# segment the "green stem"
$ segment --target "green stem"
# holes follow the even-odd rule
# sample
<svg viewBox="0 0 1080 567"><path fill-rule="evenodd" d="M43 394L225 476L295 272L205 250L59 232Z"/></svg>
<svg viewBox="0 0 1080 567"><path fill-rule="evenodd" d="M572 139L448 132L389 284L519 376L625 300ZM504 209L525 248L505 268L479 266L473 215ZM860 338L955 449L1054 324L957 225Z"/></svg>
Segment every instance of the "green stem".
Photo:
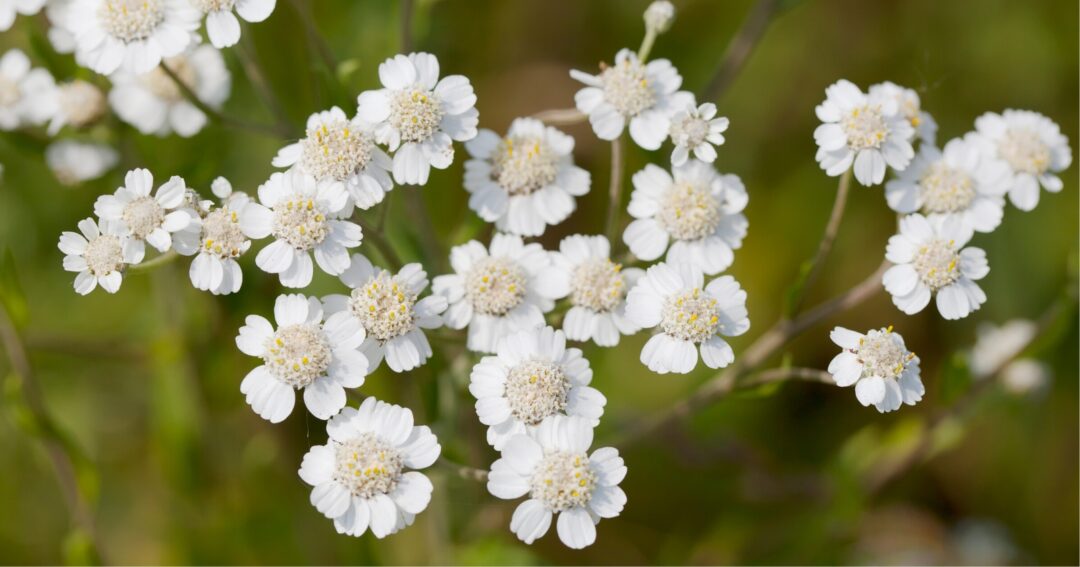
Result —
<svg viewBox="0 0 1080 567"><path fill-rule="evenodd" d="M638 58L641 63L645 63L650 53L658 34L653 28L647 27L646 32L641 45L637 53Z"/></svg>
<svg viewBox="0 0 1080 567"><path fill-rule="evenodd" d="M160 67L179 89L185 99L201 111L211 120L227 127L231 127L259 134L276 137L282 136L283 132L272 126L252 122L225 114L219 110L211 107L201 100L193 90L170 68L166 62L162 61Z"/></svg>
<svg viewBox="0 0 1080 567"><path fill-rule="evenodd" d="M177 259L180 255L174 250L169 250L169 251L155 257L150 260L131 266L127 270L128 273L137 273L149 271L160 266L170 263Z"/></svg>
<svg viewBox="0 0 1080 567"><path fill-rule="evenodd" d="M618 227L618 219L622 206L623 146L621 136L611 142L611 171L609 187L609 205L605 227L605 233L611 245L613 251L615 250L616 234Z"/></svg>

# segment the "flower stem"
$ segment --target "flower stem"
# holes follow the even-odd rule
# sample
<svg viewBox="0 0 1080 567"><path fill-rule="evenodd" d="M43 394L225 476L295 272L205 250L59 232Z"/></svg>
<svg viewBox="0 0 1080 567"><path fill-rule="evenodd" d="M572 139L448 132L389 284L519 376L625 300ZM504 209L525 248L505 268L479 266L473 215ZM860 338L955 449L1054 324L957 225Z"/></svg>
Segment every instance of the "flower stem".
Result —
<svg viewBox="0 0 1080 567"><path fill-rule="evenodd" d="M657 34L656 30L651 27L647 27L645 35L637 53L638 58L641 63L645 63L650 53L655 41Z"/></svg>
<svg viewBox="0 0 1080 567"><path fill-rule="evenodd" d="M612 250L616 249L614 245L618 224L618 219L622 203L623 147L622 136L611 142L611 172L609 188L609 205L605 227L605 233L608 239L612 244Z"/></svg>
<svg viewBox="0 0 1080 567"><path fill-rule="evenodd" d="M383 259L396 272L403 266L402 261L388 241L384 237L381 230L377 229L366 224L362 221L357 221L363 229L363 240L369 242L376 248Z"/></svg>
<svg viewBox="0 0 1080 567"><path fill-rule="evenodd" d="M757 0L736 34L730 41L718 66L706 88L702 91L701 100L716 100L730 87L747 61L772 20L774 15L780 8L781 0Z"/></svg>
<svg viewBox="0 0 1080 567"><path fill-rule="evenodd" d="M205 114L213 121L225 126L273 137L283 137L283 132L273 126L248 121L240 118L225 114L219 110L211 107L201 100L197 95L163 60L160 67L179 89L182 95L189 102Z"/></svg>
<svg viewBox="0 0 1080 567"><path fill-rule="evenodd" d="M178 258L179 254L174 250L169 250L169 251L142 263L131 266L127 269L128 273L136 273L149 271L157 267L170 263Z"/></svg>
<svg viewBox="0 0 1080 567"><path fill-rule="evenodd" d="M588 116L575 108L569 108L567 109L551 109L534 113L532 117L552 126L568 125L572 125L584 122Z"/></svg>
<svg viewBox="0 0 1080 567"><path fill-rule="evenodd" d="M244 34L235 52L246 74L256 93L275 118L276 122L276 130L279 136L288 139L298 138L298 134L295 130L282 104L274 92L270 87L259 63L254 54L250 39Z"/></svg>
<svg viewBox="0 0 1080 567"><path fill-rule="evenodd" d="M801 282L797 282L798 287L795 292L795 296L789 301L789 316L795 315L801 307L807 292L814 284L820 275L825 261L835 241L842 218L844 214L849 193L852 170L848 169L840 178L832 210L823 235L816 252Z"/></svg>

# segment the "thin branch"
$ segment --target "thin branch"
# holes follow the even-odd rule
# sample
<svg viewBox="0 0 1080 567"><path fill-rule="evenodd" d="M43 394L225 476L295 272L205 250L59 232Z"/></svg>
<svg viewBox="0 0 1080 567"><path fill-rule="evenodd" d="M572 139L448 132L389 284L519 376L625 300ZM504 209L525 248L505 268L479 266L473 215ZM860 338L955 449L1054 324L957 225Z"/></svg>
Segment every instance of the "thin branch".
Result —
<svg viewBox="0 0 1080 567"><path fill-rule="evenodd" d="M586 121L588 116L575 108L569 108L565 109L553 109L537 112L531 116L551 126L570 125L578 124Z"/></svg>
<svg viewBox="0 0 1080 567"><path fill-rule="evenodd" d="M844 213L849 193L852 170L848 169L840 178L832 210L822 238L814 257L811 261L809 270L796 293L796 297L790 302L790 313L793 315L797 313L801 306L809 289L813 286L820 274L826 259L834 243Z"/></svg>
<svg viewBox="0 0 1080 567"><path fill-rule="evenodd" d="M275 137L280 137L284 134L273 126L252 122L233 116L225 114L219 110L211 107L200 99L190 86L185 83L166 62L162 61L160 66L163 71L173 82L178 88L185 99L205 114L211 120L225 126L249 131L255 133Z"/></svg>
<svg viewBox="0 0 1080 567"><path fill-rule="evenodd" d="M609 189L609 199L607 215L605 226L605 234L610 242L614 243L618 226L618 217L622 207L623 171L623 142L621 136L611 142L611 171Z"/></svg>
<svg viewBox="0 0 1080 567"><path fill-rule="evenodd" d="M126 268L128 273L136 273L149 271L159 266L170 263L178 258L179 254L174 250L170 250L167 252L157 256L147 261Z"/></svg>
<svg viewBox="0 0 1080 567"><path fill-rule="evenodd" d="M707 87L702 91L701 100L716 100L729 88L749 58L757 44L765 32L781 4L781 0L757 0L736 34L730 41L726 49L723 57Z"/></svg>

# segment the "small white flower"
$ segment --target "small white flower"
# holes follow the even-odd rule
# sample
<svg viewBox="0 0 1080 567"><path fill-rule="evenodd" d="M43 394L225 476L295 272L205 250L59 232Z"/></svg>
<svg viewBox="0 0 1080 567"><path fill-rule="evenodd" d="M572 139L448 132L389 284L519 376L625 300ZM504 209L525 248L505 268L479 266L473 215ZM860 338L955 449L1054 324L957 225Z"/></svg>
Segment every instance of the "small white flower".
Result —
<svg viewBox="0 0 1080 567"><path fill-rule="evenodd" d="M1005 389L1011 393L1019 395L1033 394L1037 396L1045 393L1049 388L1052 377L1051 369L1046 363L1028 358L1011 361L1001 372L1001 382Z"/></svg>
<svg viewBox="0 0 1080 567"><path fill-rule="evenodd" d="M115 113L124 121L130 124L143 133L164 136L174 132L183 137L190 137L202 130L209 119L204 112L189 101L174 80L158 66L147 72L139 74L121 71L112 75L113 87L109 94L109 101ZM231 77L220 51L208 45L202 45L163 61L197 97L201 101L211 108L219 109L229 97L231 90Z"/></svg>
<svg viewBox="0 0 1080 567"><path fill-rule="evenodd" d="M723 134L729 127L729 120L725 117L715 118L717 110L713 103L705 103L695 108L692 103L672 116L669 134L674 147L671 157L672 166L680 166L687 162L692 151L694 157L706 163L713 163L717 156L714 146L722 145L725 141Z"/></svg>
<svg viewBox="0 0 1080 567"><path fill-rule="evenodd" d="M221 200L219 207L208 207L204 214L195 218L189 227L174 236L174 248L180 255L195 256L189 270L189 278L196 289L210 292L216 295L236 293L242 285L243 275L237 259L249 250L251 244L250 235L245 232L245 209L253 204L244 193L233 194L230 187L224 192L221 182L224 178L218 178L215 182L215 193Z"/></svg>
<svg viewBox="0 0 1080 567"><path fill-rule="evenodd" d="M407 56L400 54L383 62L379 67L379 77L384 88L361 93L358 98L358 117L366 122L374 124L376 140L385 145L393 152L393 177L398 184L425 185L432 167L445 170L453 161L454 153L452 141L467 141L477 136L478 112L475 107L476 96L468 78L461 75L450 75L439 80L439 59L428 53L412 53Z"/></svg>
<svg viewBox="0 0 1080 567"><path fill-rule="evenodd" d="M340 108L334 107L327 111L319 112L310 116L307 122L305 138L281 149L271 163L276 167L295 167L312 176L321 184L333 184L347 191L353 203L362 209L368 209L381 202L393 185L390 174L392 163L386 153L376 146L371 126L357 119L350 120Z"/></svg>
<svg viewBox="0 0 1080 567"><path fill-rule="evenodd" d="M1064 182L1055 174L1069 167L1072 160L1072 153L1067 137L1061 133L1059 126L1048 118L1036 112L1010 109L1001 114L987 113L976 119L976 128L985 151L990 155L1004 161L1011 169L1011 177L1006 183L1010 200L1019 210L1032 211L1039 202L1039 185L1053 193L1061 191Z"/></svg>
<svg viewBox="0 0 1080 567"><path fill-rule="evenodd" d="M21 126L41 124L50 117L51 108L45 104L41 104L40 100L47 100L55 88L54 79L48 71L42 68L31 69L31 63L27 56L20 49L10 49L0 59L0 130L13 130Z"/></svg>
<svg viewBox="0 0 1080 567"><path fill-rule="evenodd" d="M473 158L465 163L465 188L470 193L469 206L485 221L495 223L499 231L526 236L541 236L548 225L555 225L566 219L576 208L575 198L588 194L591 179L589 172L573 164L574 139L560 131L532 118L518 118L512 123L506 136L501 138L493 131L484 129L464 146Z"/></svg>
<svg viewBox="0 0 1080 567"><path fill-rule="evenodd" d="M428 285L427 274L419 263L407 264L396 274L377 268L362 254L354 254L348 269L340 275L341 281L352 290L350 295L331 295L323 298L329 312L345 311L357 319L365 330L366 337L361 349L369 360L369 370L374 371L384 358L393 372L405 372L423 365L433 354L423 330L441 327L443 323L441 315L447 307L446 297L434 295L420 299L421 295Z"/></svg>
<svg viewBox="0 0 1080 567"><path fill-rule="evenodd" d="M551 256L537 243L525 244L520 237L498 233L492 238L490 250L475 240L451 249L450 260L454 274L436 276L433 281L433 291L446 297L449 305L444 317L447 327L454 329L468 328L467 348L472 351L491 353L495 351L498 340L515 331L539 327L545 323L544 314L553 308L555 300L566 296L569 292L569 283L562 273L551 269Z"/></svg>
<svg viewBox="0 0 1080 567"><path fill-rule="evenodd" d="M15 20L17 14L28 15L33 15L39 12L44 5L46 0L0 0L0 31L6 31L11 28Z"/></svg>
<svg viewBox="0 0 1080 567"><path fill-rule="evenodd" d="M59 241L58 247L65 255L63 266L65 270L78 273L74 281L74 290L81 295L87 295L99 285L109 293L116 293L122 282L122 273L127 267L141 262L143 258L143 247L135 245L135 240L126 235L126 229L115 221L101 221L100 228L91 217L78 222L78 228L82 234L68 231L63 232Z"/></svg>
<svg viewBox="0 0 1080 567"><path fill-rule="evenodd" d="M213 46L219 49L232 46L238 43L241 34L240 25L236 15L246 21L253 23L261 22L268 18L274 10L276 5L276 0L190 0L206 17L205 22L207 34ZM237 15L232 14L234 9Z"/></svg>
<svg viewBox="0 0 1080 567"><path fill-rule="evenodd" d="M69 82L59 84L45 96L39 98L35 104L40 106L40 113L48 116L47 134L54 137L66 124L76 128L83 128L92 124L104 116L107 109L105 94L95 85L86 81L77 79Z"/></svg>
<svg viewBox="0 0 1080 567"><path fill-rule="evenodd" d="M108 75L119 69L138 74L149 72L165 58L180 55L194 40L200 13L188 0L74 0L71 4L67 23L76 40L76 60L99 73Z"/></svg>
<svg viewBox="0 0 1080 567"><path fill-rule="evenodd" d="M666 260L670 263L690 263L698 265L710 276L726 270L734 261L734 250L740 248L749 224L742 212L748 202L748 195L741 180L733 174L721 175L709 164L693 160L673 169L674 175L651 163L632 177L634 188L627 211L635 218L624 231L623 239L634 255L645 261L652 261L667 253Z"/></svg>
<svg viewBox="0 0 1080 567"><path fill-rule="evenodd" d="M675 7L669 0L654 0L647 8L643 16L647 30L651 30L655 33L664 33L670 28L675 18Z"/></svg>
<svg viewBox="0 0 1080 567"><path fill-rule="evenodd" d="M904 171L914 155L911 139L915 132L906 116L900 110L896 99L880 91L866 95L857 86L846 80L841 80L826 88L826 100L815 108L817 116L823 123L814 130L814 137L819 147L815 157L828 176L839 176L854 165L854 177L865 186L877 185L883 181L887 165L897 171Z"/></svg>
<svg viewBox="0 0 1080 567"><path fill-rule="evenodd" d="M296 170L274 173L258 190L260 204L254 203L244 208L241 218L241 226L245 234L254 239L260 239L272 235L276 240L259 251L255 264L267 273L278 274L283 286L301 289L310 284L313 276L312 253L321 270L331 275L340 275L351 265L348 249L360 246L363 232L358 224L337 217L348 202L348 195L341 186L330 184L319 185L313 177Z"/></svg>
<svg viewBox="0 0 1080 567"><path fill-rule="evenodd" d="M873 97L893 98L896 102L900 113L907 119L914 131L917 138L926 144L934 144L938 127L937 123L929 113L921 109L920 97L914 89L906 88L891 82L887 81L870 86L868 93Z"/></svg>
<svg viewBox="0 0 1080 567"><path fill-rule="evenodd" d="M356 388L362 385L368 369L368 360L358 349L364 338L364 332L358 321L346 313L336 313L324 319L324 308L317 298L294 294L279 296L275 302L274 315L277 325L276 329L261 315L248 315L236 338L236 344L243 353L263 359L263 363L248 373L241 383L240 389L255 412L261 417L273 423L281 422L291 413L295 403L294 390L303 390L304 402L311 414L320 419L326 420L338 413L346 404L345 388Z"/></svg>
<svg viewBox="0 0 1080 567"><path fill-rule="evenodd" d="M111 147L103 144L93 143L86 143L70 140L63 140L50 144L45 151L45 158L47 165L60 182L66 185L72 185L99 178L118 163L119 155L117 151Z"/></svg>
<svg viewBox="0 0 1080 567"><path fill-rule="evenodd" d="M415 470L430 467L439 457L442 448L428 426L415 426L412 411L368 397L357 409L345 408L327 423L328 440L327 444L313 446L304 457L299 472L301 479L313 487L310 498L312 504L320 513L333 520L337 533L359 537L369 529L374 536L381 539L412 524L416 515L424 511L430 502L433 485L425 475Z"/></svg>
<svg viewBox="0 0 1080 567"><path fill-rule="evenodd" d="M141 249L145 241L160 252L166 252L172 245L172 234L189 227L195 212L182 208L185 203L186 184L180 176L173 176L153 194L153 176L147 169L135 169L128 172L125 177L125 185L119 188L111 195L102 195L94 203L94 213L103 220L121 223L126 229L126 234L133 238L137 247Z"/></svg>
<svg viewBox="0 0 1080 567"><path fill-rule="evenodd" d="M624 268L610 259L610 243L604 236L571 235L561 240L559 251L552 253L552 268L563 273L562 277L570 282L570 297L571 306L564 317L562 326L567 338L577 341L593 341L600 346L608 347L618 345L621 334L632 335L641 329L627 316L625 298L627 293L645 272L639 268Z"/></svg>
<svg viewBox="0 0 1080 567"><path fill-rule="evenodd" d="M615 140L621 135L628 121L631 138L642 148L648 150L657 150L669 134L672 115L693 103L693 94L678 90L683 79L667 59L655 59L644 64L630 49L622 49L616 54L614 66L602 66L600 75L593 75L577 70L570 70L571 77L587 85L574 95L578 110L588 115L594 131L600 139Z"/></svg>
<svg viewBox="0 0 1080 567"><path fill-rule="evenodd" d="M977 330L977 340L968 356L968 366L973 376L980 379L990 376L1018 354L1029 345L1036 335L1038 327L1032 320L1016 319L1007 322L999 327L986 323L980 324Z"/></svg>
<svg viewBox="0 0 1080 567"><path fill-rule="evenodd" d="M581 549L595 543L596 525L600 519L618 517L627 501L626 495L618 485L625 477L627 469L617 450L610 447L600 448L588 454L593 438L593 430L588 421L576 416L554 416L545 420L528 435L516 435L508 440L501 451L501 457L492 464L487 485L488 491L500 499L514 499L528 495L527 499L515 509L509 527L521 541L530 544L546 534L551 525L553 514L558 514L557 531L559 538L568 548Z"/></svg>
<svg viewBox="0 0 1080 567"><path fill-rule="evenodd" d="M514 435L530 433L547 418L556 415L579 416L594 427L598 424L607 400L598 390L588 386L594 373L578 348L566 348L566 335L550 326L516 332L500 339L495 356L487 356L474 366L471 375L469 389L477 401L475 406L480 422L488 426L487 442L500 451Z"/></svg>
<svg viewBox="0 0 1080 567"><path fill-rule="evenodd" d="M732 276L721 276L705 285L703 273L698 265L686 264L671 265L661 262L649 268L646 273L630 291L627 298L627 316L642 328L658 328L658 333L651 337L642 350L640 360L651 370L658 373L689 373L697 366L699 349L703 362L710 368L722 368L734 361L734 351L721 336L737 336L746 332L750 326L746 304L746 293Z"/></svg>
<svg viewBox="0 0 1080 567"><path fill-rule="evenodd" d="M887 270L883 276L883 285L892 296L893 303L903 312L910 315L920 312L929 302L932 294L936 294L936 305L942 317L950 320L963 318L980 308L987 296L974 280L982 279L990 272L985 251L975 247L965 247L972 235L972 229L955 216L934 215L928 218L920 214L912 214L900 219L900 232L889 239L885 258L896 265Z"/></svg>
<svg viewBox="0 0 1080 567"><path fill-rule="evenodd" d="M71 54L76 52L76 43L70 22L72 7L76 0L46 0L45 11L46 17L50 24L47 34L50 43L55 51L62 54ZM84 62L76 60L80 66L86 66Z"/></svg>
<svg viewBox="0 0 1080 567"><path fill-rule="evenodd" d="M892 332L892 327L869 331L863 334L841 327L835 327L830 334L832 341L843 349L829 364L828 370L839 387L855 386L856 397L863 406L874 405L879 412L884 413L899 409L902 404L914 405L922 399L925 389L920 377L920 359L907 349L901 336L897 333Z"/></svg>
<svg viewBox="0 0 1080 567"><path fill-rule="evenodd" d="M919 212L925 215L941 214L959 217L967 226L978 232L992 232L1000 223L1003 216L1005 181L1009 173L1008 166L981 151L978 143L969 138L950 140L941 151L929 143L923 143L916 157L909 166L894 179L886 183L885 194L889 206L897 212L906 214Z"/></svg>

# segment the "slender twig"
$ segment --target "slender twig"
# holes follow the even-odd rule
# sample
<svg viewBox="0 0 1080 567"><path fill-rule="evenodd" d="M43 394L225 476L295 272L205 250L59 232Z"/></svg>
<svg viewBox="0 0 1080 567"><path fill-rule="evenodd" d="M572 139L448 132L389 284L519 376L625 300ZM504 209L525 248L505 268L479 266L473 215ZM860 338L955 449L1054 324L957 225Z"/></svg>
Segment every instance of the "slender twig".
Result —
<svg viewBox="0 0 1080 567"><path fill-rule="evenodd" d="M607 215L605 226L605 233L609 241L614 243L617 230L619 213L622 209L623 167L623 144L621 136L611 142L611 169L609 189L609 199Z"/></svg>
<svg viewBox="0 0 1080 567"><path fill-rule="evenodd" d="M413 4L413 0L401 0L400 5L400 47L402 53L410 53L413 49L412 28Z"/></svg>
<svg viewBox="0 0 1080 567"><path fill-rule="evenodd" d="M782 367L762 371L739 383L739 388L750 388L781 381L792 380L798 380L828 384L835 384L831 375L826 371L812 368L792 367L786 368Z"/></svg>
<svg viewBox="0 0 1080 567"><path fill-rule="evenodd" d="M757 0L736 34L730 41L718 66L706 88L702 91L701 100L715 100L721 96L733 82L745 64L770 23L774 14L780 8L781 0Z"/></svg>
<svg viewBox="0 0 1080 567"><path fill-rule="evenodd" d="M257 95L275 118L278 135L288 139L295 139L298 135L282 104L270 86L256 56L248 35L242 35L240 43L234 50L248 79Z"/></svg>
<svg viewBox="0 0 1080 567"><path fill-rule="evenodd" d="M170 250L167 252L157 256L147 261L131 266L127 270L128 273L136 273L148 271L162 265L170 263L178 258L179 254L174 250Z"/></svg>
<svg viewBox="0 0 1080 567"><path fill-rule="evenodd" d="M820 242L814 257L810 262L810 267L790 304L790 314L795 315L801 307L809 288L813 286L820 274L826 259L834 243L845 209L848 197L851 177L851 169L848 169L840 178L832 210L822 238Z"/></svg>
<svg viewBox="0 0 1080 567"><path fill-rule="evenodd" d="M207 115L209 119L225 126L249 131L255 133L276 137L282 136L283 132L272 126L248 121L237 117L225 114L202 101L190 86L186 84L166 62L162 61L160 66L164 73L172 80L186 100Z"/></svg>
<svg viewBox="0 0 1080 567"><path fill-rule="evenodd" d="M440 457L436 463L439 466L450 471L467 480L483 482L487 480L488 476L488 471L471 467L457 463L444 457Z"/></svg>
<svg viewBox="0 0 1080 567"><path fill-rule="evenodd" d="M584 122L588 116L575 108L568 108L566 109L552 109L538 112L532 115L532 117L542 121L549 125L557 126L564 125L572 125Z"/></svg>

